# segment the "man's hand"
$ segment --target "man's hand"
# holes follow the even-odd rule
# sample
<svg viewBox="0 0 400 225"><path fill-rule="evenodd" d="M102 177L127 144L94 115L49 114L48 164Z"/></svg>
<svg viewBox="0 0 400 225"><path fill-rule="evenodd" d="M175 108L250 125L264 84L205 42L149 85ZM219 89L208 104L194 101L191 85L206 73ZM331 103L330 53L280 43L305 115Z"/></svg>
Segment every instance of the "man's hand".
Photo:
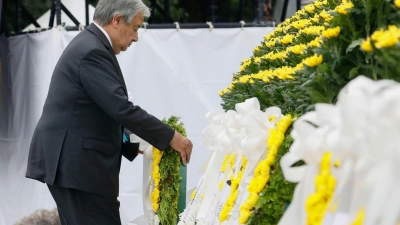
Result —
<svg viewBox="0 0 400 225"><path fill-rule="evenodd" d="M170 143L170 146L181 155L183 165L186 166L188 162L189 163L191 155L193 145L191 141L187 138L175 131L173 138Z"/></svg>

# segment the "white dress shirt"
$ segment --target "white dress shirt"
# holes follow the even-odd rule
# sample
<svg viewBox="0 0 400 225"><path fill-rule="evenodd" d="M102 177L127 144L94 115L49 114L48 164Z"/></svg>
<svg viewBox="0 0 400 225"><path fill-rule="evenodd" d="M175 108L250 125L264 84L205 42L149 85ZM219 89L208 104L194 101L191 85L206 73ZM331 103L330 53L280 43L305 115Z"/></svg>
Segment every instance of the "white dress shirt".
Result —
<svg viewBox="0 0 400 225"><path fill-rule="evenodd" d="M109 34L99 25L95 22L93 22L104 34L108 40L112 48L113 48L113 47Z"/></svg>

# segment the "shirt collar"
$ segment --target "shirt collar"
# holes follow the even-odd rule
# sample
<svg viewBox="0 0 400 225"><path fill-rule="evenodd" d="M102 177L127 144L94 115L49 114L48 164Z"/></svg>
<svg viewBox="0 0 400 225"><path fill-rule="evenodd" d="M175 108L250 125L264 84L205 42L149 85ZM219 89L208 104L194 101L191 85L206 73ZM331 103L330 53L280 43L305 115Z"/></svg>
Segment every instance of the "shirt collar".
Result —
<svg viewBox="0 0 400 225"><path fill-rule="evenodd" d="M109 34L103 29L105 28L103 28L95 22L93 22L104 34L108 40L112 48L113 48L113 47Z"/></svg>

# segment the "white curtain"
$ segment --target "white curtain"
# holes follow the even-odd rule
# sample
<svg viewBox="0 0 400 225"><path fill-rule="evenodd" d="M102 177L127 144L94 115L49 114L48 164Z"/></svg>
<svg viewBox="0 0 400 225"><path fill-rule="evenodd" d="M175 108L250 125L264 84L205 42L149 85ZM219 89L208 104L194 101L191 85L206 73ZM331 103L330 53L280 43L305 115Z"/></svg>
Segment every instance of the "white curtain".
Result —
<svg viewBox="0 0 400 225"><path fill-rule="evenodd" d="M204 147L202 140L202 129L207 125L204 116L209 110L221 108L218 92L229 85L233 73L237 72L241 61L251 55L255 46L261 43L263 36L270 32L272 28L237 28L233 29L180 29L140 30L138 43L133 44L127 51L120 54L118 58L129 91L133 96L133 102L160 119L173 115L180 116L187 130L188 136L194 143L192 158L188 168L187 189L195 187L200 175L198 171L211 153ZM54 208L55 204L45 184L25 178L25 174L30 140L39 117L47 94L52 72L63 50L78 32L69 32L53 29L42 33L22 35L0 40L1 52L5 52L9 61L9 73L3 74L3 86L2 90L3 100L3 109L0 132L0 224L8 225L13 224L38 209L45 208L49 209ZM122 224L126 224L133 219L143 214L142 203L142 155L131 163L123 159L120 177L120 195Z"/></svg>

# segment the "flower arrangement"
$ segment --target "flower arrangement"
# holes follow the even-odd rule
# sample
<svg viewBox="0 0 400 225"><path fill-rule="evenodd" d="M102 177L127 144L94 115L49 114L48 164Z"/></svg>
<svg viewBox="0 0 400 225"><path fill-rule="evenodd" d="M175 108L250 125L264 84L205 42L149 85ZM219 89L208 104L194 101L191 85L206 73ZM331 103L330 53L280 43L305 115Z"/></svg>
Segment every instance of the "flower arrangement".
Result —
<svg viewBox="0 0 400 225"><path fill-rule="evenodd" d="M253 209L260 197L259 194L264 189L268 182L270 177L271 167L274 162L279 149L284 140L286 131L292 122L292 118L290 114L278 120L275 128L270 130L270 135L267 141L268 148L268 152L266 158L260 162L257 166L255 170L254 175L247 188L250 193L248 198L240 207L240 212L239 223L244 224L246 223L251 214L251 210Z"/></svg>
<svg viewBox="0 0 400 225"><path fill-rule="evenodd" d="M396 82L388 80L374 81L360 75L343 88L339 95L336 105L326 104L317 104L314 111L308 113L298 118L291 133L295 141L288 152L282 157L281 164L286 178L298 184L291 204L279 222L279 225L291 225L299 221L303 224L334 224L335 216L341 217L344 224L359 224L394 225L398 224L400 216L399 203L397 198L400 194L400 180L397 176L398 170L398 160L400 141L396 138L399 134L397 126L400 122L397 108L400 104L400 85ZM306 165L299 167L291 167L292 163L300 159L304 161ZM324 149L330 149L329 153Z"/></svg>
<svg viewBox="0 0 400 225"><path fill-rule="evenodd" d="M231 180L231 186L230 193L221 211L219 216L220 220L221 223L228 219L229 218L229 214L234 206L236 200L239 192L238 188L243 176L244 171L246 168L247 160L245 156L242 156L242 158L241 165L236 177L232 176L234 175L232 173Z"/></svg>
<svg viewBox="0 0 400 225"><path fill-rule="evenodd" d="M332 176L331 171L331 158L332 152L325 152L320 163L320 172L316 177L315 182L316 192L308 197L306 203L307 220L306 225L317 225L322 224L322 222L326 213L334 192L336 183L336 179Z"/></svg>
<svg viewBox="0 0 400 225"><path fill-rule="evenodd" d="M161 178L160 171L160 164L163 152L154 147L153 148L153 160L151 166L152 170L152 177L154 184L153 190L151 194L152 207L155 213L156 212L157 212L159 208L160 194L160 182Z"/></svg>
<svg viewBox="0 0 400 225"><path fill-rule="evenodd" d="M153 181L153 190L151 194L152 206L155 214L153 224L159 224L168 225L177 224L178 220L178 216L180 212L178 208L178 200L180 196L180 182L182 178L180 171L181 162L180 161L180 155L169 146L165 151L161 151L153 147L152 177ZM179 122L179 118L175 116L172 116L168 119L163 119L162 121L176 131L186 137L186 133L183 123Z"/></svg>
<svg viewBox="0 0 400 225"><path fill-rule="evenodd" d="M242 62L238 72L234 74L230 85L219 93L223 101L222 105L225 110L233 110L236 104L250 98L255 97L260 101L261 108L265 109L272 106L279 106L284 114L302 115L309 111L314 109L316 103L335 103L338 98L339 91L359 74L363 74L372 80L389 79L400 81L400 68L398 64L400 57L399 31L400 19L400 4L398 0L391 1L383 0L316 0L279 25L274 31L266 35L260 45L254 48L253 55ZM253 209L248 220L248 224L260 224L261 218L265 218L263 224L276 224L282 215L285 207L290 201L291 197L271 202L264 214L262 207ZM280 157L276 158L274 174L279 182L275 183L272 174L268 185L262 194L266 198L292 195L295 186L285 181L279 163ZM292 140L290 135L286 135L284 143L280 151L283 156L288 150Z"/></svg>

